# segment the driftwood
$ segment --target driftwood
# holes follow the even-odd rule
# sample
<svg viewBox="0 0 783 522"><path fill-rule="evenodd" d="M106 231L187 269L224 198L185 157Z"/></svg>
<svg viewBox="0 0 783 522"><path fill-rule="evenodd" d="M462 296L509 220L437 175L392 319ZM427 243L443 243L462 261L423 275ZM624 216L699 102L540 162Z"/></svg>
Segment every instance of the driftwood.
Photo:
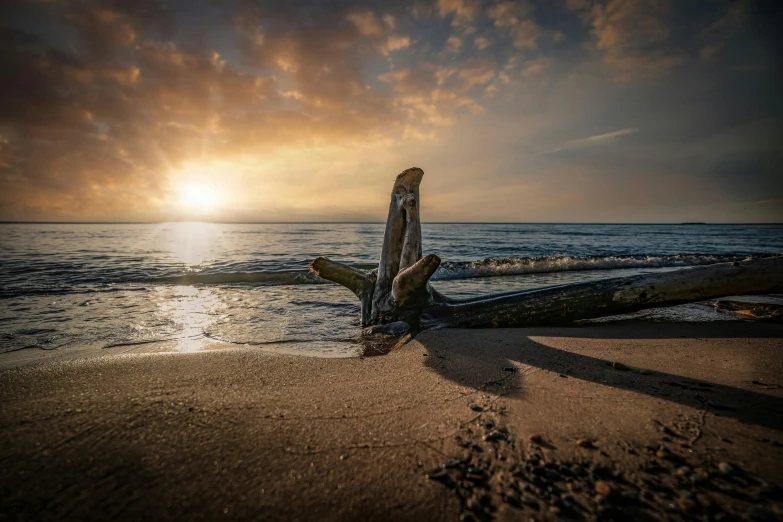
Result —
<svg viewBox="0 0 783 522"><path fill-rule="evenodd" d="M434 328L447 327L481 328L485 327L566 325L578 320L638 311L644 309L706 300L731 295L783 291L783 257L778 256L687 268L663 273L647 274L459 300L450 299L433 289L428 281L440 265L440 259L433 254L422 257L419 187L424 173L420 168L410 168L398 175L393 188L380 259L377 272L367 272L321 257L314 260L309 267L319 276L345 286L360 299L362 307L362 326L367 327L366 333L390 333L398 336Z"/></svg>

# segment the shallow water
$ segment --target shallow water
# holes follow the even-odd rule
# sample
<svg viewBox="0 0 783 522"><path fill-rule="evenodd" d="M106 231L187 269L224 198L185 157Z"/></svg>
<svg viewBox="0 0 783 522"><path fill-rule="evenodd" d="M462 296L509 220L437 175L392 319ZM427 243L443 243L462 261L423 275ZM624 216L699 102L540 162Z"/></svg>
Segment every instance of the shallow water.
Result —
<svg viewBox="0 0 783 522"><path fill-rule="evenodd" d="M218 341L242 344L275 351L320 356L353 356L359 354L359 307L355 297L343 288L321 281L307 272L307 264L318 254L369 269L376 264L383 236L383 224L240 224L168 223L156 224L0 224L0 352L28 349L48 350L90 346L108 351L160 342L170 350L197 351ZM423 224L424 251L437 253L444 261L432 284L449 296L460 297L614 277L783 252L783 225L572 225L550 224Z"/></svg>

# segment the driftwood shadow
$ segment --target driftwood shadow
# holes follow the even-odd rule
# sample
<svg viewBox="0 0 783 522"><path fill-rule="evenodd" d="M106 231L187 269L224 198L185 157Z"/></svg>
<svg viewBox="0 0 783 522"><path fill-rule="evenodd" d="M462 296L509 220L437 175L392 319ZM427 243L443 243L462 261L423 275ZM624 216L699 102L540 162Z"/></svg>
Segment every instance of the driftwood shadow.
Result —
<svg viewBox="0 0 783 522"><path fill-rule="evenodd" d="M718 415L779 431L783 430L783 398L763 393L657 371L650 372L639 366L623 371L613 368L609 359L584 355L542 344L532 338L544 336L589 339L679 339L684 337L699 338L783 338L783 324L711 323L682 325L638 322L626 323L567 328L533 328L524 330L524 336L519 335L520 329L446 330L428 332L416 338L427 350L426 365L451 381L483 391L500 391L508 396L524 397L524 375L511 369L517 363L552 372L566 378L573 378L630 391L698 409L706 409ZM780 389L780 383L770 383L763 391Z"/></svg>

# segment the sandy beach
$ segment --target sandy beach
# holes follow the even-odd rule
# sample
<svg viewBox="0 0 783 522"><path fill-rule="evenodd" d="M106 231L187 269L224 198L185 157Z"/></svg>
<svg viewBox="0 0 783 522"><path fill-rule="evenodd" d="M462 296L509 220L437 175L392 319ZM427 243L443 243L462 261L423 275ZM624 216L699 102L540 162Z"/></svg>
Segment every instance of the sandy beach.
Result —
<svg viewBox="0 0 783 522"><path fill-rule="evenodd" d="M445 330L426 333L386 356L346 359L321 359L279 355L243 348L186 354L144 353L20 364L19 354L5 354L1 373L0 484L2 520L421 520L636 519L728 519L773 520L781 515L777 486L783 479L783 382L783 324L743 323L668 324L625 322L572 328Z"/></svg>
<svg viewBox="0 0 783 522"><path fill-rule="evenodd" d="M160 521L439 522L783 522L783 104L781 100L783 0L407 0L388 2L301 0L0 0L0 522L156 522Z"/></svg>

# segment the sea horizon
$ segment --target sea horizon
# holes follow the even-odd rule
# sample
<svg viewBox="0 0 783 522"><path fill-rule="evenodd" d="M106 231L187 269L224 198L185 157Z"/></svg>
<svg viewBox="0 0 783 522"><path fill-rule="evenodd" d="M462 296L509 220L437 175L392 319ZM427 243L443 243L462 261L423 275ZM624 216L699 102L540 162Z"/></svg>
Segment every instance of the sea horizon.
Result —
<svg viewBox="0 0 783 522"><path fill-rule="evenodd" d="M169 220L167 221L0 221L0 225L5 224L52 224L56 225L65 224L97 225L148 224L183 223L226 224L261 224L265 225L282 224L385 224L384 220L372 221L221 221L199 220ZM601 222L539 221L428 221L422 220L421 224L437 224L448 225L452 224L493 225L501 224L508 225L518 224L523 225L648 225L752 225L783 225L783 222L702 222L698 221L676 222L643 222L607 221Z"/></svg>

